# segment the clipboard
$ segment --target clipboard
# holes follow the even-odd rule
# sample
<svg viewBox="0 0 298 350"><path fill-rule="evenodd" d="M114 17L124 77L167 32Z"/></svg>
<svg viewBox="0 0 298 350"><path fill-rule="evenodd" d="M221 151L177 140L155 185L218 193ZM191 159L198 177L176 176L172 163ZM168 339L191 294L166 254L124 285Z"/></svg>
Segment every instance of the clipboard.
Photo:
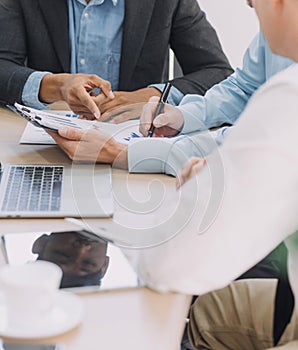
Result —
<svg viewBox="0 0 298 350"><path fill-rule="evenodd" d="M36 127L43 128L43 129L52 131L57 133L59 128L66 126L78 129L85 129L77 121L79 119L74 119L62 115L58 115L53 113L49 113L32 108L16 103L15 102L14 106L10 105L7 105L8 108L32 124Z"/></svg>

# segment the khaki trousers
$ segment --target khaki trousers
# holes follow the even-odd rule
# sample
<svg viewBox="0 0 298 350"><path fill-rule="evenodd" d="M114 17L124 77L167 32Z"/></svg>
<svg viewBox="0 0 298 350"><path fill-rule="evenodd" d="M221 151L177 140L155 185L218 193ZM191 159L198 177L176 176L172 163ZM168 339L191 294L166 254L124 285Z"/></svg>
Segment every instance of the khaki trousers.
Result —
<svg viewBox="0 0 298 350"><path fill-rule="evenodd" d="M191 308L190 315L190 319L188 327L189 339L195 349L206 350L262 350L272 348L273 344L272 336L273 332L273 316L274 302L277 280L271 279L251 279L237 281L225 288L199 297ZM279 350L298 350L298 341L292 341L298 338L298 325L296 312L294 312L291 321L287 327L278 345Z"/></svg>

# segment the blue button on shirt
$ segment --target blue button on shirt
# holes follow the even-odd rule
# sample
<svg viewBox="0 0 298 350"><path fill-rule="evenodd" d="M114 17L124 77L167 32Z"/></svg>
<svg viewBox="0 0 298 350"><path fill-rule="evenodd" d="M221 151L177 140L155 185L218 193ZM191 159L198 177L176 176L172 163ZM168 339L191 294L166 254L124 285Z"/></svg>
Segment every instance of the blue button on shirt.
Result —
<svg viewBox="0 0 298 350"><path fill-rule="evenodd" d="M123 24L125 9L125 0L91 0L88 5L85 0L68 0L69 24L69 33L71 52L71 73L81 73L96 74L102 78L110 81L113 90L117 90L118 86L122 42ZM41 103L38 98L39 89L42 78L50 72L34 72L29 77L24 87L22 98L24 104L37 108L44 108L45 104Z"/></svg>
<svg viewBox="0 0 298 350"><path fill-rule="evenodd" d="M118 90L119 73L121 53L124 13L124 0L91 0L87 5L85 0L68 0L69 12L69 29L71 49L71 73L77 73L96 74L102 78L111 82L112 90Z"/></svg>
<svg viewBox="0 0 298 350"><path fill-rule="evenodd" d="M71 73L78 73L95 74L111 82L112 90L118 90L119 75L122 43L123 25L125 10L125 0L91 0L88 5L85 0L68 0L69 24L69 33L71 52ZM24 104L40 109L45 108L46 105L40 102L38 98L40 84L43 77L51 72L34 72L29 77L23 89L22 99ZM172 87L168 101L172 104L178 105L184 95L177 88ZM162 91L164 85L156 83L155 87Z"/></svg>

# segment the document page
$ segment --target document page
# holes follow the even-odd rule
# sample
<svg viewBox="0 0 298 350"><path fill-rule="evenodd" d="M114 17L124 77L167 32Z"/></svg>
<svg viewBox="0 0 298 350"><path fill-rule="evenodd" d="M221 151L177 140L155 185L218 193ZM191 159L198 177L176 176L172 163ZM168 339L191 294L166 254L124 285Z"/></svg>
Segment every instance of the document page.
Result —
<svg viewBox="0 0 298 350"><path fill-rule="evenodd" d="M42 116L42 121L56 127L67 126L85 130L92 128L96 128L112 136L120 143L126 144L133 138L142 137L139 131L139 120L130 120L118 124L114 124L107 122L101 122L94 120L91 121L87 120L79 119L78 116L73 114L68 111L60 111L57 113L50 111L38 111L34 110L35 116ZM29 122L26 126L19 142L22 144L55 144L55 141L50 136L42 127L38 127Z"/></svg>

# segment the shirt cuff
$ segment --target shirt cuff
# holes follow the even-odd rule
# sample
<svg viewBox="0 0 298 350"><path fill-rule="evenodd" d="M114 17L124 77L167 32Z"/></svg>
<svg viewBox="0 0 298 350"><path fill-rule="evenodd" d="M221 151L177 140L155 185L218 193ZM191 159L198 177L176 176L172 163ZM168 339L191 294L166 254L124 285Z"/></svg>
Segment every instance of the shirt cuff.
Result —
<svg viewBox="0 0 298 350"><path fill-rule="evenodd" d="M179 148L176 143L179 138L146 138L134 139L129 142L128 149L128 168L129 172L142 173L164 173L175 176L190 155L185 154L183 150Z"/></svg>
<svg viewBox="0 0 298 350"><path fill-rule="evenodd" d="M200 96L196 95L187 95L182 101L182 102L177 108L182 112L184 120L184 124L180 134L186 134L194 132L207 130L208 126L204 122L206 113L205 108L204 98Z"/></svg>
<svg viewBox="0 0 298 350"><path fill-rule="evenodd" d="M144 138L134 139L129 142L128 149L128 168L129 172L148 173L164 173L175 176L181 169L184 163L192 156L199 157L204 157L217 148L217 142L214 135L208 131L201 133L195 133L188 135L183 135L171 138Z"/></svg>
<svg viewBox="0 0 298 350"><path fill-rule="evenodd" d="M221 145L223 142L225 138L228 131L231 127L223 127L213 131L211 131L211 133L213 137L217 144L217 145Z"/></svg>
<svg viewBox="0 0 298 350"><path fill-rule="evenodd" d="M40 72L36 71L31 74L28 78L24 86L22 94L22 100L23 104L37 109L43 109L47 108L48 104L44 103L42 103L39 99L39 95L40 85L42 80L44 76L48 74L53 74L49 72Z"/></svg>
<svg viewBox="0 0 298 350"><path fill-rule="evenodd" d="M174 86L171 86L170 92L167 100L169 104L177 106L181 101L183 99L184 95L179 89ZM153 87L161 91L162 92L164 88L165 84L154 84L149 86L149 87Z"/></svg>

